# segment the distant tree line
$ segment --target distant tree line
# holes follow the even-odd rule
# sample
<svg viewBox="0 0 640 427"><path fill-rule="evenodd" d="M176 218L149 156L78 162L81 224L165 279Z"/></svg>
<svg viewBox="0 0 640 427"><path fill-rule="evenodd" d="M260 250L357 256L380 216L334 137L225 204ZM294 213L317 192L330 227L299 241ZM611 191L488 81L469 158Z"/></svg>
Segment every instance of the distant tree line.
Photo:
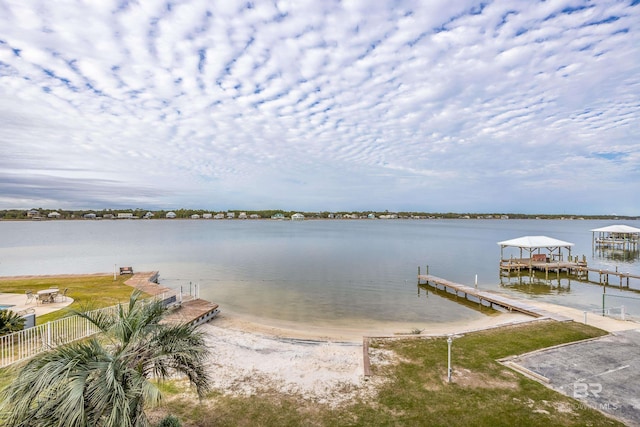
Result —
<svg viewBox="0 0 640 427"><path fill-rule="evenodd" d="M52 219L77 220L96 217L101 218L117 218L118 214L130 213L134 218L165 219L167 213L174 212L176 218L187 219L197 215L224 213L234 213L236 220L242 212L249 217L270 218L278 213L288 217L296 213L302 213L307 219L336 218L366 218L372 215L376 217L392 215L398 218L431 219L458 219L462 218L473 219L603 219L635 220L639 218L633 216L603 215L549 214L495 213L457 213L453 212L443 213L403 211L399 212L381 211L330 211L312 212L281 210L222 210L188 209L184 208L173 210L149 210L140 208L132 209L75 210L34 208L27 210L18 209L0 210L0 220L45 220Z"/></svg>

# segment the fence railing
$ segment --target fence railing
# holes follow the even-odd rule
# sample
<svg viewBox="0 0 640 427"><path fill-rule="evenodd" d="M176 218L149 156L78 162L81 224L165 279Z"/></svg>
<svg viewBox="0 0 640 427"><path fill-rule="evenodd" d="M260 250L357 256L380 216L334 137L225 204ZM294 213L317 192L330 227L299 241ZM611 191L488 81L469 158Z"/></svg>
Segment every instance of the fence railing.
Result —
<svg viewBox="0 0 640 427"><path fill-rule="evenodd" d="M8 366L14 363L26 360L52 348L86 338L99 332L97 327L83 317L76 315L72 315L7 335L0 336L0 368ZM182 301L182 291L174 291L153 296L150 300L160 300L168 304L177 301ZM90 311L89 313L103 312L108 315L115 315L118 309L117 305ZM123 307L128 307L123 303Z"/></svg>

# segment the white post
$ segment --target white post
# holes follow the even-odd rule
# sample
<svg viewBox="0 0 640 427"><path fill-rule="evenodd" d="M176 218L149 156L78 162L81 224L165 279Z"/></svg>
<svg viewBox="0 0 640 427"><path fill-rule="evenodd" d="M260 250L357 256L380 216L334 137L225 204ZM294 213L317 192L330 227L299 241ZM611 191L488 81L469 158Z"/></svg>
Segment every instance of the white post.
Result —
<svg viewBox="0 0 640 427"><path fill-rule="evenodd" d="M625 321L625 308L623 304L621 307L621 320Z"/></svg>
<svg viewBox="0 0 640 427"><path fill-rule="evenodd" d="M48 348L51 348L51 323L49 320L46 324L46 330L47 340L46 338Z"/></svg>
<svg viewBox="0 0 640 427"><path fill-rule="evenodd" d="M478 282L478 276L476 273L475 278L475 288L477 288Z"/></svg>
<svg viewBox="0 0 640 427"><path fill-rule="evenodd" d="M117 268L115 263L114 265L114 277L113 279L115 282L116 278L116 270Z"/></svg>
<svg viewBox="0 0 640 427"><path fill-rule="evenodd" d="M450 384L451 380L452 371L451 364L451 351L452 339L450 335L447 340L448 348L448 371L447 369L448 375L448 381Z"/></svg>

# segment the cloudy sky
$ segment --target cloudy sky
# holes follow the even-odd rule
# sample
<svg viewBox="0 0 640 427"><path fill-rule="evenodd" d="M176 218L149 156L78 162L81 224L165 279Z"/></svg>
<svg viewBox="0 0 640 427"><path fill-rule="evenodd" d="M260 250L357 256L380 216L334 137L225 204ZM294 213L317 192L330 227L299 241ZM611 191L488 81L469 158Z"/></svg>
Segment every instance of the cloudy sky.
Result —
<svg viewBox="0 0 640 427"><path fill-rule="evenodd" d="M218 1L0 0L0 208L131 208L280 209L310 211L367 210L446 212L508 212L640 215L640 0L406 1Z"/></svg>

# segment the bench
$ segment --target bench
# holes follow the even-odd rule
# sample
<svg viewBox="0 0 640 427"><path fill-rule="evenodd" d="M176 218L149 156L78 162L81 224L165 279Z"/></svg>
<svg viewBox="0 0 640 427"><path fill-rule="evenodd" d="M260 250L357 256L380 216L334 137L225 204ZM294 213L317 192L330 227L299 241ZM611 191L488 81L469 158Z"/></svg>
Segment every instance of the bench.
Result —
<svg viewBox="0 0 640 427"><path fill-rule="evenodd" d="M120 267L120 275L127 274L133 274L133 268L131 267Z"/></svg>
<svg viewBox="0 0 640 427"><path fill-rule="evenodd" d="M547 256L544 254L533 254L532 257L532 261L535 262L546 262L547 260Z"/></svg>

